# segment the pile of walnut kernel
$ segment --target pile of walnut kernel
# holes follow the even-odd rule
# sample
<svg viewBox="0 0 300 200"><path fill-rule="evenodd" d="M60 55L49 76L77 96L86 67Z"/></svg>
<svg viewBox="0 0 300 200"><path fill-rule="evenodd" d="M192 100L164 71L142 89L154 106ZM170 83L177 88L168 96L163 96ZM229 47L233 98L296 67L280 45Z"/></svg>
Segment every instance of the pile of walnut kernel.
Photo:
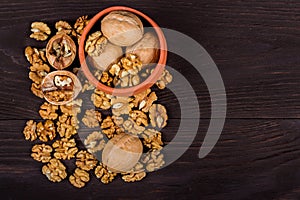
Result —
<svg viewBox="0 0 300 200"><path fill-rule="evenodd" d="M65 105L54 105L45 101L40 107L39 114L42 119L37 121L31 120L27 121L23 132L25 139L34 143L31 152L31 157L35 160L42 163L41 171L51 182L60 182L66 179L75 187L80 188L84 187L91 179L90 175L94 174L102 183L106 184L112 182L118 175L126 182L132 182L141 180L146 176L146 172L152 172L160 168L164 165L163 154L159 152L163 146L161 129L167 125L168 115L165 107L160 104L156 104L157 98L155 91L148 89L136 95L129 97L120 97L109 95L97 89L86 80L80 79L83 82L82 93L87 91L91 92L90 99L96 109L81 110L83 100L79 98ZM112 138L116 135L125 132L138 136L142 141L144 148L144 153L133 169L128 172L118 174L108 170L107 167L97 160L96 155L102 152L108 140ZM102 82L108 85L111 84L115 86L119 85L123 87L136 85L140 83L140 78L150 74L151 70L147 69L141 76L137 77L137 73L141 70L142 65L138 57L133 54L129 54L119 59L119 62L111 66L108 72L95 71L95 76ZM25 49L25 55L30 65L29 79L32 80L31 90L33 94L43 99L44 95L41 88L41 84L45 76L53 70L50 66L45 55L45 48L38 48L27 46ZM80 37L84 28L89 23L88 16L82 16L77 19L76 23L72 27L67 21L58 21L55 25L56 33L63 33L70 36L79 43ZM32 33L29 37L40 41L46 41L53 31L44 22L34 22L31 26ZM163 74L156 84L158 89L164 89L166 85L172 81L172 76L166 69ZM87 129L88 133L82 142L84 146L83 148L80 144L78 133L80 126ZM75 168L71 174L68 174L68 166L66 160L72 160ZM89 52L92 48L92 44L96 45L93 50L97 52L97 41L90 43ZM73 69L74 72L79 70L71 65L68 69ZM114 80L111 75L119 78Z"/></svg>

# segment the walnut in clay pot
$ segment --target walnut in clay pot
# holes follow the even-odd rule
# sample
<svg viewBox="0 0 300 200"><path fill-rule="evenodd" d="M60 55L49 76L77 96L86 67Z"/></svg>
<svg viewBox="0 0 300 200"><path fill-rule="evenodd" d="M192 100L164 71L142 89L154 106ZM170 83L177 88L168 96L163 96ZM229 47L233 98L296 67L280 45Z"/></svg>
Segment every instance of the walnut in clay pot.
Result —
<svg viewBox="0 0 300 200"><path fill-rule="evenodd" d="M103 164L107 166L107 167L110 171L118 173L121 172L127 172L131 170L136 164L142 155L143 147L139 137L124 133L120 133L110 140L109 141L106 145L103 151L102 156L102 160Z"/></svg>
<svg viewBox="0 0 300 200"><path fill-rule="evenodd" d="M143 64L144 65L146 65L152 63L156 63L159 57L159 41L157 37L154 33L150 32L146 32L143 37L140 41L133 45L126 48L126 55L131 54L135 54L140 60Z"/></svg>
<svg viewBox="0 0 300 200"><path fill-rule="evenodd" d="M101 22L101 30L105 37L107 37L110 42L116 45L121 46L128 46L132 45L141 39L143 35L144 31L143 25L140 19L134 14L130 12L124 11L112 11L114 12L110 12L107 16L105 16Z"/></svg>

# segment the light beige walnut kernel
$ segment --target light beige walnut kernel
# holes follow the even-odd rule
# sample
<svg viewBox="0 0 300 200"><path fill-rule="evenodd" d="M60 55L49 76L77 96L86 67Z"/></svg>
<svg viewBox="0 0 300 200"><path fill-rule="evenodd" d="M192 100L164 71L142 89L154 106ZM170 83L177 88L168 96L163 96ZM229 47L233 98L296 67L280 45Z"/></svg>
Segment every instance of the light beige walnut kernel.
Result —
<svg viewBox="0 0 300 200"><path fill-rule="evenodd" d="M132 99L127 97L115 97L111 99L112 111L113 115L118 116L125 114L129 114L130 110L131 112L131 107L130 101L131 103Z"/></svg>
<svg viewBox="0 0 300 200"><path fill-rule="evenodd" d="M88 171L92 169L96 166L98 161L97 160L93 154L92 156L92 154L82 150L83 151L79 151L76 156L76 166L83 170L84 170Z"/></svg>
<svg viewBox="0 0 300 200"><path fill-rule="evenodd" d="M161 150L162 148L163 143L161 137L161 133L153 129L148 129L144 131L142 135L143 139L144 139L143 144L147 147L151 149L154 149Z"/></svg>
<svg viewBox="0 0 300 200"><path fill-rule="evenodd" d="M113 137L117 134L123 133L124 131L124 130L121 126L116 124L114 118L110 117L112 116L108 116L102 121L101 125L102 133L106 135L108 138L112 138Z"/></svg>
<svg viewBox="0 0 300 200"><path fill-rule="evenodd" d="M66 159L70 160L70 159L75 157L75 155L78 151L78 147L77 149L76 144L75 139L70 139L70 140L66 138L62 138L61 140L58 140L53 143L52 146L54 149L55 150L54 157L58 159L62 159L66 160Z"/></svg>
<svg viewBox="0 0 300 200"><path fill-rule="evenodd" d="M84 144L87 149L87 151L91 153L95 153L102 150L104 147L106 143L104 139L104 135L100 132L99 131L95 131L93 132L87 136L88 137L84 140Z"/></svg>
<svg viewBox="0 0 300 200"><path fill-rule="evenodd" d="M58 114L56 113L58 109L58 106L56 105L51 104L47 102L43 103L40 107L39 113L42 118L44 119L48 119L55 120L58 116Z"/></svg>
<svg viewBox="0 0 300 200"><path fill-rule="evenodd" d="M103 52L106 45L108 41L107 40L102 34L101 31L97 31L97 32L92 33L88 38L85 45L85 50L88 54L90 56L95 57L93 56L98 56Z"/></svg>
<svg viewBox="0 0 300 200"><path fill-rule="evenodd" d="M63 114L66 114L72 116L77 116L77 114L81 113L82 99L76 99L67 104L63 105L60 106L60 109Z"/></svg>
<svg viewBox="0 0 300 200"><path fill-rule="evenodd" d="M145 163L146 169L147 171L152 172L159 169L165 164L164 159L163 161L164 155L158 150L153 150L151 151L150 151L141 158L141 161L144 165Z"/></svg>
<svg viewBox="0 0 300 200"><path fill-rule="evenodd" d="M102 183L107 184L113 181L113 180L117 174L117 173L112 172L107 170L107 168L101 163L100 165L96 167L95 172L96 177L101 180Z"/></svg>
<svg viewBox="0 0 300 200"><path fill-rule="evenodd" d="M69 177L69 180L72 185L78 188L80 188L84 187L86 183L90 180L89 173L88 173L85 171L78 168L76 168L74 174Z"/></svg>
<svg viewBox="0 0 300 200"><path fill-rule="evenodd" d="M43 64L48 61L47 60L45 54L46 54L46 50L45 49L41 49L39 50L36 48L32 48L31 46L27 46L25 49L25 54L26 58L31 65L36 64L42 65Z"/></svg>
<svg viewBox="0 0 300 200"><path fill-rule="evenodd" d="M76 37L79 45L81 35L82 35L84 28L86 27L90 20L88 20L88 16L86 15L87 16L82 16L77 19L75 24L74 25L72 33L72 35Z"/></svg>
<svg viewBox="0 0 300 200"><path fill-rule="evenodd" d="M56 132L54 122L50 120L46 120L44 123L40 122L37 124L36 131L39 138L42 142L45 142L53 140L56 136Z"/></svg>
<svg viewBox="0 0 300 200"><path fill-rule="evenodd" d="M29 77L33 82L37 84L41 84L43 79L44 79L44 78L48 73L50 71L50 67L46 64L42 64L34 63L30 68Z"/></svg>
<svg viewBox="0 0 300 200"><path fill-rule="evenodd" d="M68 22L60 20L61 21L56 22L55 27L57 29L57 33L64 33L69 35L69 33L70 35L73 29L72 27Z"/></svg>
<svg viewBox="0 0 300 200"><path fill-rule="evenodd" d="M111 99L110 99L111 97L107 94L102 91L95 89L93 95L92 93L91 100L92 100L94 105L96 106L94 107L100 108L106 110L110 108L111 106Z"/></svg>
<svg viewBox="0 0 300 200"><path fill-rule="evenodd" d="M44 163L46 163L50 161L51 159L51 154L52 150L53 150L51 146L44 144L40 144L42 145L37 144L32 147L32 151L31 156L34 160Z"/></svg>
<svg viewBox="0 0 300 200"><path fill-rule="evenodd" d="M129 119L124 122L123 127L126 131L135 135L141 134L145 129L145 127L137 125L134 120L133 120L129 118Z"/></svg>
<svg viewBox="0 0 300 200"><path fill-rule="evenodd" d="M166 126L168 118L166 109L163 105L159 104L154 104L150 107L149 112L149 114L151 125L154 127L162 128Z"/></svg>
<svg viewBox="0 0 300 200"><path fill-rule="evenodd" d="M101 113L95 110L91 109L90 110L86 110L85 114L82 120L82 121L84 124L86 126L90 128L94 128L99 126L99 122L100 123L102 119L101 118Z"/></svg>
<svg viewBox="0 0 300 200"><path fill-rule="evenodd" d="M28 140L33 141L37 139L36 126L36 122L32 121L34 120L30 120L26 122L26 125L23 131L24 137L25 135L25 140Z"/></svg>
<svg viewBox="0 0 300 200"><path fill-rule="evenodd" d="M49 27L45 23L41 22L34 22L31 24L31 28L32 34L30 35L30 39L31 38L41 41L45 41L51 33L51 31Z"/></svg>
<svg viewBox="0 0 300 200"><path fill-rule="evenodd" d="M151 89L148 89L136 95L134 95L134 98L132 102L134 106L135 107L136 107L144 112L148 112L153 103L153 102L157 100L157 97L155 92L151 92Z"/></svg>
<svg viewBox="0 0 300 200"><path fill-rule="evenodd" d="M156 83L157 87L162 90L163 89L165 89L166 85L167 85L172 82L173 77L172 76L168 70L164 70L161 76Z"/></svg>
<svg viewBox="0 0 300 200"><path fill-rule="evenodd" d="M147 115L143 112L138 110L133 110L135 111L130 111L129 116L132 120L134 120L137 125L139 126L143 125L144 126L148 126L148 119Z"/></svg>
<svg viewBox="0 0 300 200"><path fill-rule="evenodd" d="M143 165L142 164L138 162L134 168L129 172L124 174L122 174L122 179L126 182L134 182L142 180L146 175L146 173L143 168Z"/></svg>
<svg viewBox="0 0 300 200"><path fill-rule="evenodd" d="M60 161L54 158L50 160L50 162L42 167L42 172L50 181L55 182L60 182L67 177L66 168Z"/></svg>
<svg viewBox="0 0 300 200"><path fill-rule="evenodd" d="M60 116L58 121L57 124L57 132L59 133L60 137L70 138L74 135L77 134L77 130L79 129L79 122L77 118L77 116L67 115L69 114L64 114Z"/></svg>

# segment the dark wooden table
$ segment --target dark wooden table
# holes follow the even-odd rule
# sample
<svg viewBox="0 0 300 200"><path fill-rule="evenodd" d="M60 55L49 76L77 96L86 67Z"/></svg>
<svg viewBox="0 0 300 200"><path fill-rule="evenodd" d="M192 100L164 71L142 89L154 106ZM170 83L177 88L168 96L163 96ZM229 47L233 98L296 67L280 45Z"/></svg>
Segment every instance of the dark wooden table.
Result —
<svg viewBox="0 0 300 200"><path fill-rule="evenodd" d="M300 76L300 2L295 0L237 1L227 0L147 1L95 1L55 1L37 0L23 1L1 0L0 5L0 55L1 65L0 76L1 80L0 99L0 183L1 199L173 199L300 199ZM25 45L34 45L34 41L28 38L30 32L29 27L31 22L39 20L52 24L61 19L73 22L79 16L87 14L91 16L108 6L121 4L132 7L142 11L157 21L160 26L176 30L188 35L201 44L213 58L223 78L228 98L227 116L223 132L217 144L211 153L203 159L198 159L198 152L208 127L210 114L210 103L208 91L200 75L194 75L193 68L180 58L170 54L168 63L183 74L191 83L197 94L201 111L201 119L198 134L189 150L178 160L166 168L150 174L140 182L126 184L119 178L109 185L102 185L94 176L84 189L75 189L67 181L57 184L49 182L41 172L41 164L30 158L31 143L23 139L22 130L27 119L39 119L38 110L42 101L31 94L28 76L28 64L23 54ZM173 97L170 93L160 93L160 102L167 105L170 115L169 125L164 132L164 138L170 138L179 121Z"/></svg>

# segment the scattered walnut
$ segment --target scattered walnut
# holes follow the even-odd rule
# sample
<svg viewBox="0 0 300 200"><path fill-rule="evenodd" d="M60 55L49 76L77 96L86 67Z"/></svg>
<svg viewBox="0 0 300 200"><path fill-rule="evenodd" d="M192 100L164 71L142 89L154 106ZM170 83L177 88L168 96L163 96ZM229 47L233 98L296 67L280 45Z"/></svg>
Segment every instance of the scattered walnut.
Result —
<svg viewBox="0 0 300 200"><path fill-rule="evenodd" d="M85 80L84 84L83 84L81 92L84 93L85 91L94 90L95 88L96 87L87 80Z"/></svg>
<svg viewBox="0 0 300 200"><path fill-rule="evenodd" d="M84 140L84 144L87 149L87 151L91 153L95 153L102 150L104 147L106 143L105 142L104 137L102 133L98 131L95 131L93 132L87 136L88 137Z"/></svg>
<svg viewBox="0 0 300 200"><path fill-rule="evenodd" d="M138 109L143 111L144 112L148 112L153 103L153 102L157 100L157 96L156 96L155 92L151 92L151 89L148 89L136 95L134 95L134 98L132 102L134 106L134 107L138 107Z"/></svg>
<svg viewBox="0 0 300 200"><path fill-rule="evenodd" d="M67 177L66 168L60 161L54 158L50 160L50 162L42 167L42 172L50 181L55 182L59 182L66 178Z"/></svg>
<svg viewBox="0 0 300 200"><path fill-rule="evenodd" d="M147 126L148 126L148 119L147 115L143 112L138 110L133 110L135 111L130 111L129 115L131 119L133 119L138 126L142 125Z"/></svg>
<svg viewBox="0 0 300 200"><path fill-rule="evenodd" d="M121 65L129 74L133 75L137 75L138 73L141 69L143 65L139 58L136 55L132 54L128 54L120 60ZM121 76L122 78L122 75Z"/></svg>
<svg viewBox="0 0 300 200"><path fill-rule="evenodd" d="M133 182L142 180L146 175L146 173L143 168L143 165L142 164L138 162L134 168L129 172L124 174L122 174L122 179L126 182Z"/></svg>
<svg viewBox="0 0 300 200"><path fill-rule="evenodd" d="M26 140L28 140L33 141L37 139L36 128L36 122L32 121L34 120L30 120L26 122L26 125L23 131L23 135L24 134Z"/></svg>
<svg viewBox="0 0 300 200"><path fill-rule="evenodd" d="M111 99L112 111L113 115L118 116L122 115L123 114L129 114L129 113L131 110L130 104L129 104L132 100L131 98L125 97L115 97Z"/></svg>
<svg viewBox="0 0 300 200"><path fill-rule="evenodd" d="M41 98L45 97L44 96L44 95L41 88L41 84L32 83L31 88L32 93L38 97Z"/></svg>
<svg viewBox="0 0 300 200"><path fill-rule="evenodd" d="M150 151L141 158L141 162L146 165L146 170L150 172L152 172L156 170L161 168L165 163L163 159L164 158L163 154L161 154L159 150L154 150Z"/></svg>
<svg viewBox="0 0 300 200"><path fill-rule="evenodd" d="M40 140L44 142L48 142L46 141L51 140L49 141L53 140L55 138L56 134L54 122L50 120L46 120L44 123L40 122L37 124L36 129L37 135L38 135Z"/></svg>
<svg viewBox="0 0 300 200"><path fill-rule="evenodd" d="M106 184L110 183L114 179L117 174L117 173L112 172L107 170L105 166L104 167L102 163L100 165L96 167L95 172L96 177L100 179L102 183Z"/></svg>
<svg viewBox="0 0 300 200"><path fill-rule="evenodd" d="M100 79L101 82L109 86L111 86L113 82L113 78L109 75L109 73L104 71L103 73L102 71L102 75Z"/></svg>
<svg viewBox="0 0 300 200"><path fill-rule="evenodd" d="M92 154L82 150L83 151L79 151L76 156L76 166L83 170L84 170L88 171L92 169L96 166L98 161L97 160L93 154L92 156Z"/></svg>
<svg viewBox="0 0 300 200"><path fill-rule="evenodd" d="M45 64L43 63L47 62L47 60L45 54L45 49L42 49L38 50L37 48L33 48L29 46L28 45L25 49L25 55L28 61L31 65L35 64L35 63L40 65Z"/></svg>
<svg viewBox="0 0 300 200"><path fill-rule="evenodd" d="M32 147L32 151L31 156L33 159L43 163L46 163L50 161L51 160L51 156L52 148L51 146L44 144L40 144L42 145L37 144Z"/></svg>
<svg viewBox="0 0 300 200"><path fill-rule="evenodd" d="M163 143L161 139L161 133L153 129L148 129L144 131L142 135L143 139L144 139L143 144L147 147L151 149L154 149L161 150L162 148Z"/></svg>
<svg viewBox="0 0 300 200"><path fill-rule="evenodd" d="M130 87L138 85L140 82L140 77L138 75L134 75L128 74L127 75L119 79L116 79L115 84L116 86L120 86L122 88L126 87Z"/></svg>
<svg viewBox="0 0 300 200"><path fill-rule="evenodd" d="M31 31L33 32L30 36L30 38L37 39L35 40L45 41L51 33L51 31L49 27L45 23L41 22L33 22L31 25Z"/></svg>
<svg viewBox="0 0 300 200"><path fill-rule="evenodd" d="M149 112L149 114L151 125L154 127L162 128L166 126L168 118L166 109L163 105L159 104L154 104L150 107Z"/></svg>
<svg viewBox="0 0 300 200"><path fill-rule="evenodd" d="M87 14L86 16L82 16L77 19L75 25L74 23L74 28L72 32L72 35L76 37L77 37L78 41L78 43L79 43L81 35L82 35L84 29L89 22Z"/></svg>
<svg viewBox="0 0 300 200"><path fill-rule="evenodd" d="M74 100L67 104L63 105L60 106L60 109L62 113L72 116L76 116L81 112L82 100L83 99L78 99Z"/></svg>
<svg viewBox="0 0 300 200"><path fill-rule="evenodd" d="M62 138L61 140L58 140L53 143L52 146L55 150L54 157L58 159L65 159L63 160L74 158L76 153L77 153L78 149L76 146L76 144L75 139L70 139L70 140L66 138Z"/></svg>
<svg viewBox="0 0 300 200"><path fill-rule="evenodd" d="M79 122L76 116L68 115L69 114L64 114L60 116L58 121L57 124L57 131L61 137L70 138L77 133L77 131L79 128Z"/></svg>
<svg viewBox="0 0 300 200"><path fill-rule="evenodd" d="M97 32L92 33L88 38L85 45L85 50L88 54L90 56L95 57L93 56L98 56L103 52L104 48L106 45L108 41L107 40L102 34L101 31L97 31Z"/></svg>
<svg viewBox="0 0 300 200"><path fill-rule="evenodd" d="M57 105L53 105L47 102L44 102L40 107L39 113L42 118L44 119L48 119L55 120L58 116L59 115L55 112L58 110L58 106Z"/></svg>
<svg viewBox="0 0 300 200"><path fill-rule="evenodd" d="M97 89L96 88L93 94L92 93L91 100L92 100L94 105L96 106L94 107L100 108L106 110L110 108L111 106L111 102L110 98L111 98L108 94L104 93L104 92Z"/></svg>
<svg viewBox="0 0 300 200"><path fill-rule="evenodd" d="M115 137L114 136L115 134L119 134L125 131L124 130L121 126L118 126L115 122L114 118L110 117L112 116L107 116L106 119L104 119L101 125L102 133L103 133L109 138Z"/></svg>
<svg viewBox="0 0 300 200"><path fill-rule="evenodd" d="M61 20L61 21L56 22L55 27L57 29L57 33L64 33L69 35L70 34L71 34L73 28L71 26L68 22L64 21Z"/></svg>
<svg viewBox="0 0 300 200"><path fill-rule="evenodd" d="M172 76L168 70L164 70L160 78L159 79L156 83L157 87L160 89L165 89L166 85L172 82L173 77Z"/></svg>
<svg viewBox="0 0 300 200"><path fill-rule="evenodd" d="M145 127L137 125L133 120L129 118L129 119L125 121L123 125L124 129L130 133L131 133L135 135L142 133L145 129Z"/></svg>
<svg viewBox="0 0 300 200"><path fill-rule="evenodd" d="M50 71L50 67L46 64L42 64L34 63L30 68L29 77L33 82L37 84L41 84L43 79L44 79L44 78L48 73Z"/></svg>
<svg viewBox="0 0 300 200"><path fill-rule="evenodd" d="M82 120L82 121L84 124L86 126L90 128L94 128L99 126L99 122L100 123L102 119L101 118L101 113L92 109L88 110L86 110L85 114Z"/></svg>
<svg viewBox="0 0 300 200"><path fill-rule="evenodd" d="M69 180L72 185L78 188L80 188L84 187L86 183L90 180L89 173L85 171L78 168L76 168L74 174L69 177Z"/></svg>

